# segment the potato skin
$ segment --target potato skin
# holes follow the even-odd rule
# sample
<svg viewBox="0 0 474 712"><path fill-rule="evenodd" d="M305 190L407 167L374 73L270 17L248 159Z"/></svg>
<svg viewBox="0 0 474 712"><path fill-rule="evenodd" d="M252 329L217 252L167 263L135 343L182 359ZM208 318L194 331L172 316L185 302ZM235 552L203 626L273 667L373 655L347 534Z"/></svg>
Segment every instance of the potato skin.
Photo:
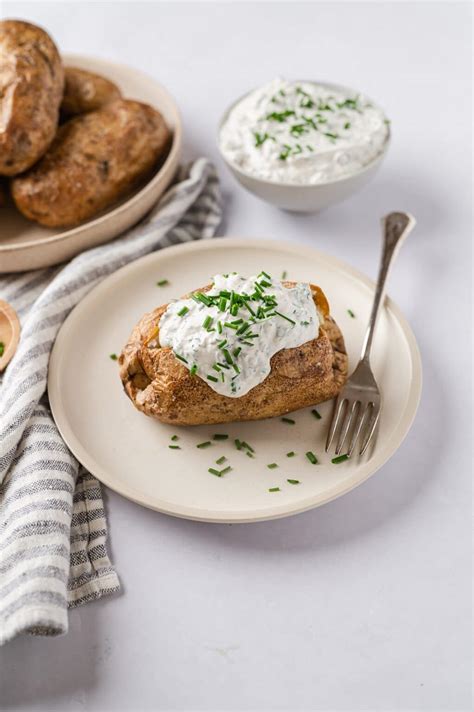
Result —
<svg viewBox="0 0 474 712"><path fill-rule="evenodd" d="M47 153L30 171L14 179L11 186L13 198L18 209L27 217L49 227L67 227L75 225L94 216L131 190L148 175L167 148L170 140L170 132L161 114L146 104L129 100L118 100L107 105L100 110L79 116L67 122L59 128L55 140Z"/></svg>
<svg viewBox="0 0 474 712"><path fill-rule="evenodd" d="M59 108L63 92L64 72L60 56L54 43L47 33L40 28L27 22L12 20L0 21L0 174L8 176L16 175L30 168L46 151L54 138L58 124Z"/></svg>
<svg viewBox="0 0 474 712"><path fill-rule="evenodd" d="M340 391L346 380L348 361L342 334L330 315L326 298L318 286L310 285L313 297L325 320L321 326L318 337L296 348L279 350L271 359L271 372L264 381L239 398L230 398L219 394L200 378L192 375L168 347L150 348L147 343L167 305L161 306L143 317L134 329L119 358L120 376L126 393L138 410L163 422L178 425L198 425L262 419L277 416L330 399ZM295 282L283 282L286 287L294 286Z"/></svg>
<svg viewBox="0 0 474 712"><path fill-rule="evenodd" d="M111 102L121 98L121 93L117 86L109 80L97 74L75 67L65 67L65 79L64 92L61 105L61 117L69 117L91 112L101 108Z"/></svg>

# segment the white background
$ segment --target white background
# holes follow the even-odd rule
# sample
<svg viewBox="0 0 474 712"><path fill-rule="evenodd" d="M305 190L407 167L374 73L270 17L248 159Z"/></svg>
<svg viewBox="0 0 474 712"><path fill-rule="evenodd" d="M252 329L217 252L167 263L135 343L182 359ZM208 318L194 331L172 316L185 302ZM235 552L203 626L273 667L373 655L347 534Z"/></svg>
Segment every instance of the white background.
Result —
<svg viewBox="0 0 474 712"><path fill-rule="evenodd" d="M424 391L418 417L405 443L383 470L354 492L317 510L290 519L250 525L206 525L172 519L141 508L112 493L107 494L112 556L123 583L123 594L71 612L69 635L60 639L20 639L0 651L0 708L32 710L330 710L467 710L470 705L470 543L471 435L469 423L471 229L470 224L470 9L466 3L170 3L5 3L3 13L37 22L47 27L64 51L92 54L131 64L154 75L174 93L184 116L187 156L210 155L217 163L225 193L225 221L221 231L232 235L265 236L315 245L375 277L379 251L379 217L392 209L409 210L419 222L401 253L388 288L418 335L424 366ZM392 118L393 141L387 160L373 183L344 204L314 216L297 216L277 211L241 190L227 173L215 149L216 124L227 105L239 95L278 74L338 82L363 90L377 100Z"/></svg>

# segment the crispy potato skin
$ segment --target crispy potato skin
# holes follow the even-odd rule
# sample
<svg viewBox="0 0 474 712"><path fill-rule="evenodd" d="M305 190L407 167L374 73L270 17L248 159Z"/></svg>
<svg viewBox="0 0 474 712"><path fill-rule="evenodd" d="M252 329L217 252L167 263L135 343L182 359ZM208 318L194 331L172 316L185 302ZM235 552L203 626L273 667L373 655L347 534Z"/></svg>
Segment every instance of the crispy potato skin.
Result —
<svg viewBox="0 0 474 712"><path fill-rule="evenodd" d="M100 110L79 116L61 126L52 145L46 154L30 171L12 180L12 195L18 209L28 218L48 227L69 227L88 219L108 207L135 187L151 172L168 147L171 134L161 114L146 104L129 100L118 100L107 105Z"/></svg>
<svg viewBox="0 0 474 712"><path fill-rule="evenodd" d="M0 174L8 176L16 175L30 168L45 152L53 140L57 127L64 82L64 71L59 53L53 41L45 31L29 23L15 20L0 21Z"/></svg>
<svg viewBox="0 0 474 712"><path fill-rule="evenodd" d="M61 105L61 116L64 118L91 112L101 108L111 102L121 98L121 93L117 86L112 82L97 74L75 67L65 67L65 81L64 92Z"/></svg>
<svg viewBox="0 0 474 712"><path fill-rule="evenodd" d="M163 422L178 425L214 424L235 421L255 420L277 416L330 399L340 391L346 380L348 362L343 337L338 327L329 314L329 308L325 297L320 288L310 284L315 301L325 318L317 338L293 349L285 349L275 354L271 360L271 372L266 379L242 397L230 398L217 393L199 377L191 376L188 369L177 360L170 348L148 348L147 343L167 305L162 306L145 315L135 327L119 358L120 375L125 391L138 410ZM284 282L286 287L294 286L295 282Z"/></svg>

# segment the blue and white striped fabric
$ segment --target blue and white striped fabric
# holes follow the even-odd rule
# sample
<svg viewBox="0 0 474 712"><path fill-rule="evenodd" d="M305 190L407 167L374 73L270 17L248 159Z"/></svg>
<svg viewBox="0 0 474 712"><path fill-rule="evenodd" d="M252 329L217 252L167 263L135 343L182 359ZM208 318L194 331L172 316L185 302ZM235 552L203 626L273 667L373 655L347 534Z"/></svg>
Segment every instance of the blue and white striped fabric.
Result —
<svg viewBox="0 0 474 712"><path fill-rule="evenodd" d="M100 486L97 480L80 466L62 440L51 416L46 395L47 371L50 352L59 328L73 307L102 279L124 265L148 253L168 245L214 236L221 219L220 191L214 168L206 159L200 159L180 172L177 181L143 222L119 239L79 255L68 264L18 275L0 276L0 297L11 303L20 317L22 332L19 347L0 382L0 644L23 632L47 635L66 633L68 625L67 609L119 590L119 581L106 552L107 527Z"/></svg>

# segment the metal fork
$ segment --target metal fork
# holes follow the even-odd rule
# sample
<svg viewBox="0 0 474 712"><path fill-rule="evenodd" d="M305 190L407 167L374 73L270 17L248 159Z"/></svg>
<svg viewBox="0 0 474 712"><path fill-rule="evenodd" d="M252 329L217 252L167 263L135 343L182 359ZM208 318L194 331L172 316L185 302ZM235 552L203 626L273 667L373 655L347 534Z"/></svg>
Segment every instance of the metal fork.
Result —
<svg viewBox="0 0 474 712"><path fill-rule="evenodd" d="M336 400L334 412L326 443L326 453L330 448L339 425L339 437L335 451L336 455L340 454L349 433L352 429L349 447L346 453L350 458L360 436L362 443L358 454L363 455L367 448L375 431L380 416L382 399L370 365L370 355L373 337L378 315L385 296L385 289L388 273L402 243L417 222L411 215L401 212L388 213L382 220L382 225L384 238L382 254L373 305L359 363Z"/></svg>

